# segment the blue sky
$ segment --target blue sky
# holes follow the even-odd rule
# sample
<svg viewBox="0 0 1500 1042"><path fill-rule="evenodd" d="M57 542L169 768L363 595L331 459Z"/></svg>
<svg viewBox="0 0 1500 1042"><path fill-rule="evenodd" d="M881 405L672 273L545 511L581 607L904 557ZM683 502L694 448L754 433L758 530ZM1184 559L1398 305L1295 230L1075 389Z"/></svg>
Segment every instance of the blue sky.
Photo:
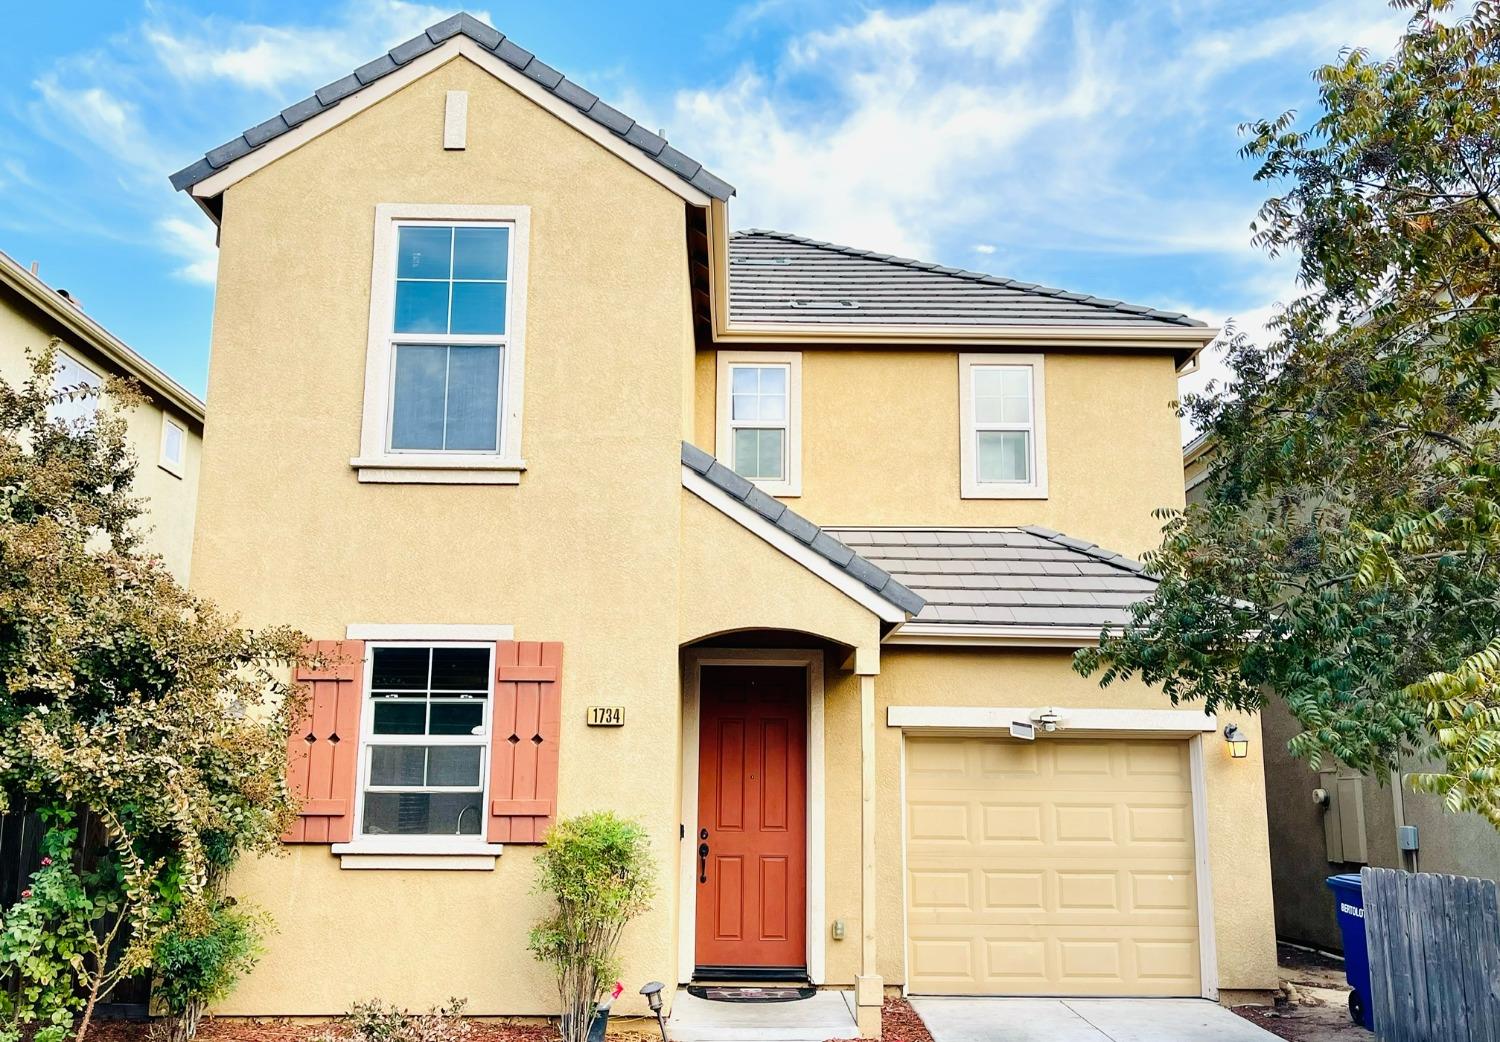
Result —
<svg viewBox="0 0 1500 1042"><path fill-rule="evenodd" d="M1213 323L1232 317L1254 332L1292 289L1292 268L1250 248L1248 225L1266 192L1237 153L1241 121L1314 105L1311 70L1349 44L1388 53L1404 20L1378 0L1103 0L984 0L920 3L755 0L745 3L491 3L469 8L579 82L669 138L740 189L730 211L736 227L768 227L1191 313ZM402 0L318 4L265 0L194 4L88 0L9 6L0 50L8 88L0 104L0 249L77 295L91 315L200 395L206 386L214 277L213 226L169 184L167 174L456 9Z"/></svg>

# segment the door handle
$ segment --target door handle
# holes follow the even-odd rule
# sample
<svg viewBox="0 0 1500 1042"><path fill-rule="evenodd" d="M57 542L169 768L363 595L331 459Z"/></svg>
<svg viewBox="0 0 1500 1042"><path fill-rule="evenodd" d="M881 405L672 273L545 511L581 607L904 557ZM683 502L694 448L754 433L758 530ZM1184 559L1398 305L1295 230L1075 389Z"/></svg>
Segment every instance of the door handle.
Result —
<svg viewBox="0 0 1500 1042"><path fill-rule="evenodd" d="M708 844L705 842L700 844L698 848L699 866L699 883L702 884L706 883L706 870L707 858L710 849Z"/></svg>

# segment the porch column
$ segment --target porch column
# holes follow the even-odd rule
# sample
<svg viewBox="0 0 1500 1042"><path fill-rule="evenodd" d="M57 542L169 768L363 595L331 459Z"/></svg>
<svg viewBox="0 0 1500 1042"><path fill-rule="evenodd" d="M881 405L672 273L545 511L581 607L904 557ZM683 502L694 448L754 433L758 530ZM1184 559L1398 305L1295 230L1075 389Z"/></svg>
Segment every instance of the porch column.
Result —
<svg viewBox="0 0 1500 1042"><path fill-rule="evenodd" d="M862 1038L877 1039L881 1037L881 1013L883 998L883 980L879 974L877 961L876 884L876 839L875 676L878 671L878 651L872 649L870 654L856 654L856 669L860 685L861 817L861 924L862 928L861 969L856 981L856 1020Z"/></svg>

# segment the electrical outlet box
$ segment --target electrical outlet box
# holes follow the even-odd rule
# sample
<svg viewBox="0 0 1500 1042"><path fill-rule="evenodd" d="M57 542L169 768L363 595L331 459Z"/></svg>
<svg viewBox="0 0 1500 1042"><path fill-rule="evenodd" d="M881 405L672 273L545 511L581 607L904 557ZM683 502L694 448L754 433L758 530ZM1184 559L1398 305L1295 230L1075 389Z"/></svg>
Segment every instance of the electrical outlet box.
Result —
<svg viewBox="0 0 1500 1042"><path fill-rule="evenodd" d="M1397 827L1397 845L1399 851L1419 851L1419 838L1418 827L1414 825L1406 825Z"/></svg>
<svg viewBox="0 0 1500 1042"><path fill-rule="evenodd" d="M834 940L843 940L845 937L845 924L843 919L835 919L832 925L832 936Z"/></svg>

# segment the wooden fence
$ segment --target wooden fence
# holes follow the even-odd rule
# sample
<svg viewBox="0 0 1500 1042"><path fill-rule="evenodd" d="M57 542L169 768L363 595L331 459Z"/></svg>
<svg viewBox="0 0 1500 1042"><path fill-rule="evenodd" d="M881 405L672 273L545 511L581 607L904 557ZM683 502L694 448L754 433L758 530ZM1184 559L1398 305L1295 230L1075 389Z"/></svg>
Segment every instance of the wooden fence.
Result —
<svg viewBox="0 0 1500 1042"><path fill-rule="evenodd" d="M1491 880L1366 868L1362 872L1366 938L1369 949L1372 1012L1377 1035L1384 1042L1500 1042L1500 885Z"/></svg>
<svg viewBox="0 0 1500 1042"><path fill-rule="evenodd" d="M32 875L41 865L41 841L46 829L40 817L21 808L14 812L0 815L0 912L19 900ZM102 1019L137 1019L146 1017L150 996L151 982L149 974L143 974L120 982L106 999L96 1009L96 1015ZM96 820L86 815L78 822L85 850L103 850L105 840ZM18 985L14 979L0 973L0 988L10 989ZM117 955L123 950L127 938L117 938L114 950Z"/></svg>

